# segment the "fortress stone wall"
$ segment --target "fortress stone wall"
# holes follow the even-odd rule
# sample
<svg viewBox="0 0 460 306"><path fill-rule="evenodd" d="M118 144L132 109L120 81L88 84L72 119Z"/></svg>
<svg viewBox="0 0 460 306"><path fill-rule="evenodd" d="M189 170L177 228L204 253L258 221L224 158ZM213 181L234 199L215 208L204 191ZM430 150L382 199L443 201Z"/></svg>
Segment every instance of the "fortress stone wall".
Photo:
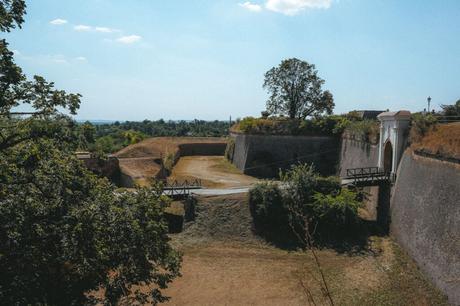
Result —
<svg viewBox="0 0 460 306"><path fill-rule="evenodd" d="M179 155L182 156L222 156L224 155L227 144L225 141L220 142L212 143L187 143L179 144Z"/></svg>
<svg viewBox="0 0 460 306"><path fill-rule="evenodd" d="M460 305L460 160L441 160L416 154L410 149L406 149L399 164L396 183L390 188L385 186L364 187L369 196L366 205L369 218L378 222L380 213L384 211L384 219L390 221L390 233L440 290L446 294L453 305ZM378 146L345 136L340 143L334 138L324 137L234 135L233 163L247 174L275 174L280 166L288 167L289 163L276 163L270 168L257 168L265 162L273 162L292 159L290 163L296 158L314 153L320 153L304 159L305 162L312 162L324 174L337 174L342 177L346 176L346 169L364 167L378 166Z"/></svg>
<svg viewBox="0 0 460 306"><path fill-rule="evenodd" d="M447 162L416 155L410 150L406 150L399 165L397 180L393 188L391 203L391 234L418 264L419 266L448 297L450 302L455 305L460 305L460 163Z"/></svg>
<svg viewBox="0 0 460 306"><path fill-rule="evenodd" d="M363 167L376 167L378 164L378 146L365 141L353 139L352 137L343 137L341 142L340 159L338 170L338 174L341 178L346 176L346 170L349 169Z"/></svg>
<svg viewBox="0 0 460 306"><path fill-rule="evenodd" d="M312 163L315 167L317 171L324 175L335 175L337 171L337 167L339 159L340 145L340 140L335 137L309 136L276 136L233 134L235 144L232 159L233 164L246 174L261 177L277 177L280 169L286 169L297 162L308 163Z"/></svg>

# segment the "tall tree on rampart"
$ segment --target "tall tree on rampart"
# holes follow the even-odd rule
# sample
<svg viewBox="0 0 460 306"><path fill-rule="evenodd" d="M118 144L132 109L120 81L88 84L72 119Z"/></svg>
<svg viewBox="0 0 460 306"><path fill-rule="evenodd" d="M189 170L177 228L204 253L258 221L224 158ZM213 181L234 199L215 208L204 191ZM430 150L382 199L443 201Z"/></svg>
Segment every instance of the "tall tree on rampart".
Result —
<svg viewBox="0 0 460 306"><path fill-rule="evenodd" d="M263 87L269 92L270 96L267 102L267 111L273 115L278 115L287 116L292 119L303 119L309 116L320 115L324 113L331 114L335 105L332 94L328 90L323 91L322 87L324 80L319 77L314 65L296 58L283 60L279 66L273 68L266 72Z"/></svg>

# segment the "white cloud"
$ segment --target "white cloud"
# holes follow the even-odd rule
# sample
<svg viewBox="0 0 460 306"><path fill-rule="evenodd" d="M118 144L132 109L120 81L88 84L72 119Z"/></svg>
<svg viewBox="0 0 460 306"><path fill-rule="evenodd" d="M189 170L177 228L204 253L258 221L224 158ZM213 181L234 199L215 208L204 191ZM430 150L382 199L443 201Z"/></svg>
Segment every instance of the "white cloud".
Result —
<svg viewBox="0 0 460 306"><path fill-rule="evenodd" d="M50 21L50 24L55 25L63 25L68 23L68 21L67 20L58 18L59 19L57 19Z"/></svg>
<svg viewBox="0 0 460 306"><path fill-rule="evenodd" d="M78 57L76 57L75 60L84 62L87 61L86 57L80 56Z"/></svg>
<svg viewBox="0 0 460 306"><path fill-rule="evenodd" d="M127 36L123 36L117 39L116 41L120 43L126 44L130 44L135 43L141 40L142 38L141 36L135 35L131 35Z"/></svg>
<svg viewBox="0 0 460 306"><path fill-rule="evenodd" d="M66 64L68 63L67 60L63 59L53 59L54 62L58 64Z"/></svg>
<svg viewBox="0 0 460 306"><path fill-rule="evenodd" d="M75 27L74 25L74 30L79 31L91 31L92 29L92 27L91 26L83 25L76 25Z"/></svg>
<svg viewBox="0 0 460 306"><path fill-rule="evenodd" d="M244 8L250 11L254 12L258 12L262 11L262 6L257 4L254 4L248 1L246 2L237 4L239 5L239 6Z"/></svg>
<svg viewBox="0 0 460 306"><path fill-rule="evenodd" d="M117 32L117 30L106 27L95 27L95 31L103 33L110 33Z"/></svg>
<svg viewBox="0 0 460 306"><path fill-rule="evenodd" d="M297 14L302 11L306 9L326 9L331 6L332 0L267 0L265 5L266 9L276 12L291 16Z"/></svg>
<svg viewBox="0 0 460 306"><path fill-rule="evenodd" d="M46 56L50 61L55 63L58 64L68 64L68 61L64 55L53 55L49 56Z"/></svg>

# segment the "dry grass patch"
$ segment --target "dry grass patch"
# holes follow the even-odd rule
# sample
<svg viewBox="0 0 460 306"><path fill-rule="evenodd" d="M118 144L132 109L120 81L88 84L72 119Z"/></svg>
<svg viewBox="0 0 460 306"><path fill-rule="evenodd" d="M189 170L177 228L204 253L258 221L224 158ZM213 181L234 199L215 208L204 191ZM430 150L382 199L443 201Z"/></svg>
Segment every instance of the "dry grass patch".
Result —
<svg viewBox="0 0 460 306"><path fill-rule="evenodd" d="M442 157L460 159L460 122L455 123L447 124L439 124L432 127L424 137L420 140L412 144L412 148L417 151L431 154L436 155Z"/></svg>

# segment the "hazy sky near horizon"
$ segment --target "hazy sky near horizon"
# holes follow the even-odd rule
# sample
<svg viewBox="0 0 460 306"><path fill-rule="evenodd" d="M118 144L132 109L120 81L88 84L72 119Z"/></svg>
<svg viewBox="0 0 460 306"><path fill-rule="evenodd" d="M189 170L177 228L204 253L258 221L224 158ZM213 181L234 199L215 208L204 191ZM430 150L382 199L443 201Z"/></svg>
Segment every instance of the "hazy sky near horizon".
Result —
<svg viewBox="0 0 460 306"><path fill-rule="evenodd" d="M398 109L421 110L425 107L427 95L432 95L434 107L460 99L460 0L252 0L162 0L46 0L28 1L26 20L22 30L15 30L6 36L17 62L28 76L38 74L56 83L56 87L84 95L77 119L135 120L152 119L223 119L259 115L268 96L262 87L264 73L283 59L296 57L315 64L321 77L326 80L324 88L330 90L334 95L336 106L335 113L341 113L355 109Z"/></svg>

